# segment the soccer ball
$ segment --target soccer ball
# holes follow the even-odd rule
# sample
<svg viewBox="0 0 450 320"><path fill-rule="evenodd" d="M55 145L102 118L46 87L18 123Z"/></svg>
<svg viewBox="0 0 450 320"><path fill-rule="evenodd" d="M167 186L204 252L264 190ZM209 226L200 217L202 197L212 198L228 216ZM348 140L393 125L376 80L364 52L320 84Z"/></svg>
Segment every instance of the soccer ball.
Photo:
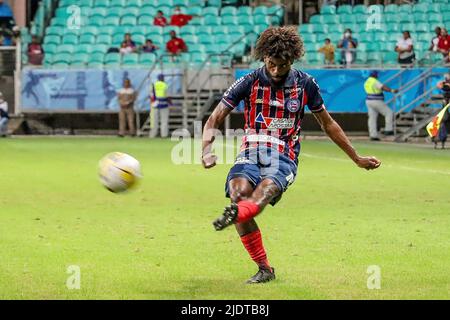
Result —
<svg viewBox="0 0 450 320"><path fill-rule="evenodd" d="M139 161L133 157L127 154L119 152L115 152L105 155L99 162L99 175L100 181L106 189L112 192L117 193L123 192L135 185L138 179L142 177L140 165Z"/></svg>

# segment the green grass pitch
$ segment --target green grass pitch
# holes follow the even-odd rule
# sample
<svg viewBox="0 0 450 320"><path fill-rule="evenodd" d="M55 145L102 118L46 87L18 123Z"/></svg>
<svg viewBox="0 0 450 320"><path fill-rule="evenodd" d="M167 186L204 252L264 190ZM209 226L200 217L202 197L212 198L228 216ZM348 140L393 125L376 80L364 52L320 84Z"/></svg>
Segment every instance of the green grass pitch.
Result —
<svg viewBox="0 0 450 320"><path fill-rule="evenodd" d="M277 280L264 285L248 286L243 283L256 272L256 267L249 258L233 227L217 233L210 224L222 211L228 200L224 198L224 181L230 165L220 165L208 171L197 165L173 165L170 153L176 142L162 140L103 138L17 138L0 140L0 299L450 299L450 154L448 150L433 150L431 145L383 144L354 142L360 154L375 155L384 162L378 170L369 172L358 168L333 143L326 141L304 141L297 179L276 207L268 207L257 219L262 232L269 259L277 272ZM126 152L139 159L143 168L144 178L134 190L125 194L113 194L101 187L97 178L97 164L102 155L112 151ZM69 290L65 283L71 274L66 271L70 265L80 266L80 289ZM381 273L380 289L367 289L368 269L371 265L379 266Z"/></svg>

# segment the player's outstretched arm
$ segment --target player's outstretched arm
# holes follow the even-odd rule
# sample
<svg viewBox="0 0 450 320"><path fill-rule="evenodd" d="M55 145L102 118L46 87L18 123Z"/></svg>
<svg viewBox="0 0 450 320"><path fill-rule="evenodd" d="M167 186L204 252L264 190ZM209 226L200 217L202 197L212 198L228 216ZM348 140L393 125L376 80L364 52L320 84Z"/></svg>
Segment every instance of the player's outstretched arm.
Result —
<svg viewBox="0 0 450 320"><path fill-rule="evenodd" d="M202 162L203 166L207 169L215 166L217 158L211 151L212 149L212 144L215 138L215 134L220 126L224 121L231 111L231 109L226 106L221 101L210 116L205 124L203 131L202 144Z"/></svg>
<svg viewBox="0 0 450 320"><path fill-rule="evenodd" d="M367 157L359 156L342 129L336 121L332 118L328 112L324 109L323 111L314 114L314 115L321 126L323 131L356 163L360 167L369 170L378 168L382 162L374 157Z"/></svg>

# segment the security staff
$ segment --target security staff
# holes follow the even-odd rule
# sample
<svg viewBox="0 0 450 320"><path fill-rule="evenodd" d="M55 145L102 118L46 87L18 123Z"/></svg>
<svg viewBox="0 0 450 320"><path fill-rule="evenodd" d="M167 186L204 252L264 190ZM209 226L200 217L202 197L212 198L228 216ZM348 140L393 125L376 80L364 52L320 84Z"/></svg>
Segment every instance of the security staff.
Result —
<svg viewBox="0 0 450 320"><path fill-rule="evenodd" d="M393 119L394 115L392 110L385 104L383 91L394 93L398 93L398 90L392 89L381 83L378 79L378 71L372 71L369 77L364 84L364 88L367 95L366 98L366 103L368 110L368 120L369 136L372 141L379 141L380 139L378 136L377 124L378 114L381 113L385 118L385 130L383 133L386 135L393 135Z"/></svg>
<svg viewBox="0 0 450 320"><path fill-rule="evenodd" d="M159 127L161 124L161 137L164 138L168 137L168 133L169 111L170 100L167 94L168 86L164 79L164 75L158 74L158 80L152 85L153 95L153 102L152 123L151 136L152 138L156 137L158 133Z"/></svg>

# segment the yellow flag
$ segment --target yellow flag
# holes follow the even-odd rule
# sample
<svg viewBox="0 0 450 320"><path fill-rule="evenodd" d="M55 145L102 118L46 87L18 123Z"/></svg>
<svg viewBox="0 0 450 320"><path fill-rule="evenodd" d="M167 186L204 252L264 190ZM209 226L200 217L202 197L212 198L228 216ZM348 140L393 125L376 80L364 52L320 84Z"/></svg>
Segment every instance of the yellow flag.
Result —
<svg viewBox="0 0 450 320"><path fill-rule="evenodd" d="M434 137L438 135L439 129L441 125L442 120L445 114L445 113L450 106L450 104L448 104L437 114L427 126L426 129L430 137Z"/></svg>

